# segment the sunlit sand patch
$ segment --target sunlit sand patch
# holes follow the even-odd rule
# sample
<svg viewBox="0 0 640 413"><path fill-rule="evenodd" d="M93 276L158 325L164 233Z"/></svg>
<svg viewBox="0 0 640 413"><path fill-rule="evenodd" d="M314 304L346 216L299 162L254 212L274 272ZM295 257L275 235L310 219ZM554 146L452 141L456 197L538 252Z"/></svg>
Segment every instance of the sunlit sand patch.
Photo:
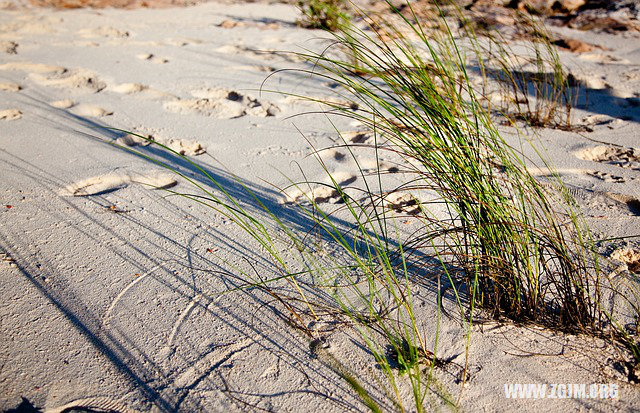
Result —
<svg viewBox="0 0 640 413"><path fill-rule="evenodd" d="M2 91L13 92L17 92L21 90L22 88L19 84L11 82L0 82L0 90Z"/></svg>
<svg viewBox="0 0 640 413"><path fill-rule="evenodd" d="M13 41L0 41L0 51L1 51L8 54L17 54L18 43L17 43Z"/></svg>
<svg viewBox="0 0 640 413"><path fill-rule="evenodd" d="M607 88L607 84L602 76L590 74L577 73L579 74L572 74L575 81L581 85L589 89L602 90Z"/></svg>
<svg viewBox="0 0 640 413"><path fill-rule="evenodd" d="M65 100L59 100L51 102L50 103L51 106L60 109L68 109L72 107L76 104L73 100L67 99L63 99Z"/></svg>
<svg viewBox="0 0 640 413"><path fill-rule="evenodd" d="M9 62L11 63L0 64L0 70L13 71L21 71L29 73L63 73L66 69L60 66L37 63L25 62Z"/></svg>
<svg viewBox="0 0 640 413"><path fill-rule="evenodd" d="M15 120L22 118L22 113L20 110L16 109L8 109L4 110L0 110L0 120L4 120L8 121Z"/></svg>
<svg viewBox="0 0 640 413"><path fill-rule="evenodd" d="M113 111L108 110L96 105L88 104L79 104L71 108L73 113L78 116L91 117L101 117L113 115Z"/></svg>
<svg viewBox="0 0 640 413"><path fill-rule="evenodd" d="M578 58L585 61L598 63L603 64L615 64L626 65L631 63L629 60L611 55L608 54L590 53L579 54Z"/></svg>
<svg viewBox="0 0 640 413"><path fill-rule="evenodd" d="M124 83L113 86L108 87L107 90L120 94L133 95L137 97L148 99L176 99L176 97L166 92L152 88L146 85L138 83Z"/></svg>
<svg viewBox="0 0 640 413"><path fill-rule="evenodd" d="M614 251L610 256L611 259L621 262L627 265L628 269L633 272L640 272L640 252L636 250L629 248L621 248Z"/></svg>
<svg viewBox="0 0 640 413"><path fill-rule="evenodd" d="M148 89L148 87L139 83L124 83L109 88L109 90L122 94L129 94L138 93Z"/></svg>
<svg viewBox="0 0 640 413"><path fill-rule="evenodd" d="M421 210L421 201L410 193L402 192L393 192L383 197L383 205L388 208L396 212L405 214L412 215L418 214Z"/></svg>

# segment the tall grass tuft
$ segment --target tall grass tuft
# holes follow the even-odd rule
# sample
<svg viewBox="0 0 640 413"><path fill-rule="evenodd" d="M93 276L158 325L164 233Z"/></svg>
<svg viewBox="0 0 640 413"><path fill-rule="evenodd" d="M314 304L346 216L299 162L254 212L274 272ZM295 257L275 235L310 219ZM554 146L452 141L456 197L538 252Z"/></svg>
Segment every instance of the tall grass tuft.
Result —
<svg viewBox="0 0 640 413"><path fill-rule="evenodd" d="M437 194L439 203L449 211L450 217L435 217L429 204L422 204L419 218L423 225L423 234L410 242L413 248L428 249L458 270L452 275L454 285L464 285L474 304L490 309L495 316L504 316L514 320L542 322L563 329L592 329L599 318L600 281L593 271L594 257L590 250L588 232L566 197L562 195L550 202L550 194L528 172L522 155L504 141L471 82L464 57L452 32L438 33L424 31L416 15L412 21L403 16L401 26L382 26L362 13L363 20L369 23L365 31L350 25L335 35L335 40L356 54L358 66L349 63L353 58L340 60L320 55L308 55L317 68L315 73L341 85L360 109L356 111L341 105L332 105L332 110L359 121L392 143L393 149L414 165L415 183Z"/></svg>
<svg viewBox="0 0 640 413"><path fill-rule="evenodd" d="M493 102L504 115L513 120L521 120L532 126L539 127L556 127L570 130L572 109L577 100L577 89L571 86L568 74L561 62L556 48L543 23L531 15L519 13L516 17L516 27L515 40L511 42L499 31L492 28L481 28L476 31L460 13L460 19L465 28L465 33L472 43L476 58L486 75L497 81L499 101Z"/></svg>

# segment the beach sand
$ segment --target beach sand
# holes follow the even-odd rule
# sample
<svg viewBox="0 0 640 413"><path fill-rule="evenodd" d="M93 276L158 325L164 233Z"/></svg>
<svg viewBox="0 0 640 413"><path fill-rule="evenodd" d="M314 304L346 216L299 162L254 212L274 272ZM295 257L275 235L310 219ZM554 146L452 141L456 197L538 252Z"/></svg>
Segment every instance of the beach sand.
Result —
<svg viewBox="0 0 640 413"><path fill-rule="evenodd" d="M192 192L193 167L184 160L118 128L147 136L203 165L233 197L251 201L234 176L239 177L293 228L303 230L310 226L304 215L288 204L305 192L280 194L289 177L298 178L301 164L309 180L326 181L324 170L311 155L314 149L340 144L332 124L322 115L293 116L322 108L269 90L337 99L330 84L299 72L284 72L263 80L279 69L309 69L299 57L282 51L320 50L327 45L326 33L297 27L298 10L289 4L208 2L185 7L116 9L8 7L0 12L0 305L0 410L11 409L25 402L45 411L74 406L108 406L117 411L367 411L366 407L328 360L328 353L351 370L386 412L395 409L375 361L354 329L326 318L308 327L327 340L327 348L310 347L311 339L292 327L270 294L259 289L223 293L244 284L220 263L250 264L265 279L273 275L261 249L219 213L155 187ZM456 317L443 316L437 328L434 285L417 284L413 300L430 345L438 336L438 357L450 362L436 374L440 391L458 401L462 411L640 411L640 392L629 369L629 352L598 338L554 332L543 328L493 321L473 324L468 357L468 377L463 381L467 329ZM640 32L582 31L565 26L550 28L557 34L599 46L582 52L560 51L563 61L589 92L589 106L575 110L574 120L581 130L534 129L528 136L540 146L578 200L596 239L640 235ZM608 383L618 387L616 399L506 399L505 383ZM344 148L334 148L321 154L339 182L361 185L358 169ZM348 120L336 119L335 124L353 144L371 140ZM626 248L631 269L638 240L611 241L605 254ZM180 178L128 148L155 157L186 174ZM336 200L336 193L316 188L307 194L326 204ZM365 168L375 165L375 157L366 153L357 156ZM432 405L448 409L434 393ZM509 139L516 139L513 128L503 127ZM411 399L409 386L401 386L402 396ZM451 313L457 312L453 299L445 304Z"/></svg>

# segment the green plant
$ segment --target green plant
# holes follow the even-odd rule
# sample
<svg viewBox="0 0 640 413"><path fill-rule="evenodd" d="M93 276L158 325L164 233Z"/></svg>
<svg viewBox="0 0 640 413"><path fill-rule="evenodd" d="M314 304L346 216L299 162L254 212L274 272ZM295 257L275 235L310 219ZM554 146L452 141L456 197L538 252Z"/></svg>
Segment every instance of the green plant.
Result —
<svg viewBox="0 0 640 413"><path fill-rule="evenodd" d="M357 48L360 64L357 71L347 63L320 56L312 56L326 72L322 73L350 93L361 109L356 112L336 105L332 108L364 123L393 142L395 150L420 165L414 171L422 186L436 192L452 213L449 219L434 217L423 207L424 235L412 242L412 247L434 247L433 253L450 260L464 275L464 281L474 302L515 320L550 321L563 326L591 327L597 318L598 280L589 274L590 254L585 230L569 203L565 203L563 212L572 217L570 231L563 228L560 216L548 200L549 195L527 171L523 158L502 139L468 79L466 65L453 35L449 32L437 39L423 31L420 25L405 19L406 28L418 40L417 45L395 27L372 27L374 38L352 26L336 36L337 40ZM392 44L376 41L382 37L394 39Z"/></svg>
<svg viewBox="0 0 640 413"><path fill-rule="evenodd" d="M557 127L565 129L571 129L571 111L577 99L577 90L570 85L569 76L561 62L556 48L542 22L528 14L518 13L516 17L516 35L512 43L497 29L489 27L474 29L472 24L460 13L459 18L464 27L464 33L473 45L473 53L485 76L491 77L499 87L497 91L482 91L485 95L495 93L500 98L492 101L507 117L516 120L522 120L532 126L541 127Z"/></svg>
<svg viewBox="0 0 640 413"><path fill-rule="evenodd" d="M349 19L348 15L345 11L345 0L299 0L298 5L302 11L303 15L300 25L307 28L322 29L333 31L338 30L342 25L347 23Z"/></svg>

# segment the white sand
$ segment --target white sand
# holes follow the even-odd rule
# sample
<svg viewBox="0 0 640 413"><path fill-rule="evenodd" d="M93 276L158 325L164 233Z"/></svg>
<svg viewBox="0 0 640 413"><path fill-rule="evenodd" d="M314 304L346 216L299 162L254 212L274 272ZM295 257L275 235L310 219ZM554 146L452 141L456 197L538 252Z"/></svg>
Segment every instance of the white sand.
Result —
<svg viewBox="0 0 640 413"><path fill-rule="evenodd" d="M228 172L239 175L296 229L309 225L270 184L282 187L289 183L278 171L298 178L297 162L303 164L310 180L327 182L321 167L311 156L311 145L321 148L339 143L331 126L323 116L287 117L317 107L258 90L265 77L274 69L305 67L293 56L264 51L322 47L321 33L295 27L296 9L282 4L206 4L187 8L152 10L22 10L0 12L0 99L0 311L0 409L16 408L23 396L40 409L54 409L76 400L99 397L139 411L366 411L366 407L321 354L313 358L308 339L277 316L271 296L256 290L219 294L244 282L220 271L220 258L245 266L244 256L267 278L273 276L258 247L224 217L193 202L150 188L171 186L177 178L176 191L194 192L188 183L127 149L158 157L191 178L190 165L139 138L103 127L136 131L189 156L206 167L233 196L248 198ZM457 380L465 360L465 329L454 319L443 316L439 334L438 356L453 362L435 376L463 411L639 411L640 393L619 362L628 357L602 340L554 333L539 328L490 323L474 325L469 356L469 379L463 389ZM628 201L640 199L640 152L622 148L640 147L640 37L633 35L615 35L554 29L564 34L609 48L580 55L562 52L563 58L591 89L590 107L575 114L594 130L584 134L542 129L536 138L568 184L572 185L598 238L640 234L640 217ZM328 352L348 366L386 411L394 407L379 384L380 371L354 331L325 320L314 327L331 343ZM504 397L504 383L616 383L620 394L616 400L511 400ZM326 97L332 94L323 82L297 73L286 73L267 82L265 88ZM416 307L430 344L435 340L435 294L429 286L415 287ZM343 148L320 153L338 182L360 182L355 165ZM289 199L315 198L319 203L336 201L334 191L321 186L290 191ZM337 120L349 143L370 143L371 137L354 131L356 126ZM387 202L412 209L412 198L399 196ZM373 155L363 154L362 168L376 168ZM393 159L388 159L380 168L395 170ZM410 399L409 389L401 385L404 398Z"/></svg>

